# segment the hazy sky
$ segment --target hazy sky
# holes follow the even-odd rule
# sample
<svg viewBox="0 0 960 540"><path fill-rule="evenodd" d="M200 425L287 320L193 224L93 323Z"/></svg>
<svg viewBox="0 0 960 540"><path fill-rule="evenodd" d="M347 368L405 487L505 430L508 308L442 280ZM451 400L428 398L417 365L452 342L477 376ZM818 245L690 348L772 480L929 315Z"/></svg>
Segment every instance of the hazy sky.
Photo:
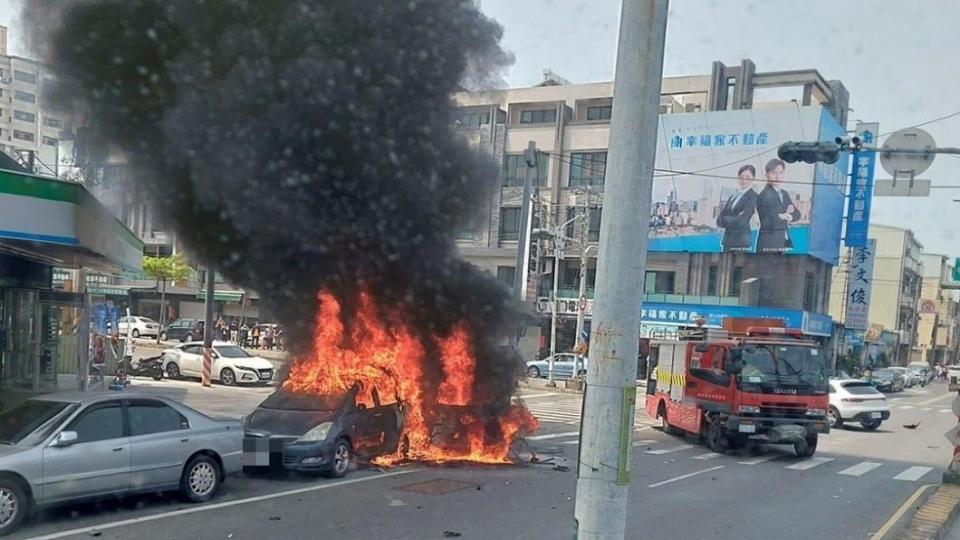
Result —
<svg viewBox="0 0 960 540"><path fill-rule="evenodd" d="M665 75L708 74L715 59L737 66L742 58L752 58L759 72L815 68L827 79L841 79L850 92L851 120L880 121L882 133L929 120L960 110L960 71L955 67L960 38L955 22L960 20L960 2L950 0L838 2L827 0L741 2L734 0L672 0L668 24ZM527 86L540 82L542 69L548 67L574 83L609 80L613 75L620 0L481 0L482 9L505 27L503 46L515 54L516 62L506 75L510 86ZM882 198L875 200L873 221L913 228L928 251L960 256L960 212L959 189L934 189L932 198ZM27 56L17 21L21 0L0 0L0 23L10 26L10 52ZM960 158L941 155L923 177L932 179L935 185L960 185ZM960 116L925 127L941 146L960 146Z"/></svg>

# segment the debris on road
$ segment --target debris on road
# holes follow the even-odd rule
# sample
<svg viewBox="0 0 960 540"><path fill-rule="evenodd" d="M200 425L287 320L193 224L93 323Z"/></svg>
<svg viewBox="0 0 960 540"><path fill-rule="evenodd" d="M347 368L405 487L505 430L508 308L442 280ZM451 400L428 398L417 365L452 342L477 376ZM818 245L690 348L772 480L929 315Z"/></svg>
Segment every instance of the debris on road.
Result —
<svg viewBox="0 0 960 540"><path fill-rule="evenodd" d="M922 420L920 420L913 424L904 424L903 427L907 429L916 429L922 422Z"/></svg>
<svg viewBox="0 0 960 540"><path fill-rule="evenodd" d="M446 529L443 533L444 538L449 538L460 537L463 535L459 532L451 531Z"/></svg>
<svg viewBox="0 0 960 540"><path fill-rule="evenodd" d="M553 468L553 470L560 472L567 472L571 469L570 468L566 466L557 464Z"/></svg>
<svg viewBox="0 0 960 540"><path fill-rule="evenodd" d="M281 517L279 516L270 516L269 519L269 521L277 521L281 520Z"/></svg>

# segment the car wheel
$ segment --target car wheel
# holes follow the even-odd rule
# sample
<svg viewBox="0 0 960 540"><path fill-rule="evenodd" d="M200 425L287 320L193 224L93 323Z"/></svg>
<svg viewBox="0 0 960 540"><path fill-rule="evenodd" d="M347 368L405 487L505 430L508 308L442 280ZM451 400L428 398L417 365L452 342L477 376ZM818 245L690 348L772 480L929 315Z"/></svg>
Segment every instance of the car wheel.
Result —
<svg viewBox="0 0 960 540"><path fill-rule="evenodd" d="M831 428L836 428L838 429L842 427L844 422L838 410L835 407L831 406L828 409L828 413L827 417Z"/></svg>
<svg viewBox="0 0 960 540"><path fill-rule="evenodd" d="M184 335L184 336L181 340L181 342L188 342L193 341L193 337L192 334L188 333Z"/></svg>
<svg viewBox="0 0 960 540"><path fill-rule="evenodd" d="M881 424L883 420L870 420L872 421L861 422L862 428L868 431L873 431L877 429Z"/></svg>
<svg viewBox="0 0 960 540"><path fill-rule="evenodd" d="M229 368L224 368L220 373L220 383L226 386L234 386L236 383L236 379L235 374L233 370Z"/></svg>
<svg viewBox="0 0 960 540"><path fill-rule="evenodd" d="M526 372L528 377L531 378L539 378L540 376L540 369L536 366L530 366L527 370Z"/></svg>
<svg viewBox="0 0 960 540"><path fill-rule="evenodd" d="M166 374L169 379L178 379L182 376L178 365L172 361L167 364L166 369Z"/></svg>
<svg viewBox="0 0 960 540"><path fill-rule="evenodd" d="M188 500L199 503L208 501L216 492L219 487L222 474L219 464L212 457L205 455L198 455L191 460L185 468L181 480L181 490Z"/></svg>
<svg viewBox="0 0 960 540"><path fill-rule="evenodd" d="M818 442L818 438L817 434L809 436L794 443L794 448L797 456L806 458L814 456Z"/></svg>
<svg viewBox="0 0 960 540"><path fill-rule="evenodd" d="M349 443L346 439L341 438L336 442L332 454L330 468L327 472L327 476L333 478L341 478L348 472L352 459L352 449Z"/></svg>
<svg viewBox="0 0 960 540"><path fill-rule="evenodd" d="M166 331L160 333L159 338L162 341L166 341L168 336Z"/></svg>
<svg viewBox="0 0 960 540"><path fill-rule="evenodd" d="M164 373L162 367L158 366L156 366L152 371L152 372L151 376L153 380L158 381L162 380L164 375Z"/></svg>
<svg viewBox="0 0 960 540"><path fill-rule="evenodd" d="M131 333L132 337L134 338L138 338L140 337L140 333L138 329L133 329Z"/></svg>
<svg viewBox="0 0 960 540"><path fill-rule="evenodd" d="M0 536L4 536L12 533L19 528L27 513L28 507L28 503L27 498L20 484L11 478L0 478Z"/></svg>

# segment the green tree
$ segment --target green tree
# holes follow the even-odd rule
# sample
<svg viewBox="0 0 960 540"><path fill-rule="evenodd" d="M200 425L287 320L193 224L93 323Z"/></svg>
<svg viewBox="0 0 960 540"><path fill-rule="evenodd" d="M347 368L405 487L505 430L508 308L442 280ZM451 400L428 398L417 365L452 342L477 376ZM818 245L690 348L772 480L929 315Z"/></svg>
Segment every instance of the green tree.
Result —
<svg viewBox="0 0 960 540"><path fill-rule="evenodd" d="M175 281L185 279L191 274L192 270L179 254L169 257L159 257L143 256L142 267L144 274L160 282L161 288L160 325L161 329L157 336L157 342L159 343L166 316L165 295L166 286L168 281Z"/></svg>

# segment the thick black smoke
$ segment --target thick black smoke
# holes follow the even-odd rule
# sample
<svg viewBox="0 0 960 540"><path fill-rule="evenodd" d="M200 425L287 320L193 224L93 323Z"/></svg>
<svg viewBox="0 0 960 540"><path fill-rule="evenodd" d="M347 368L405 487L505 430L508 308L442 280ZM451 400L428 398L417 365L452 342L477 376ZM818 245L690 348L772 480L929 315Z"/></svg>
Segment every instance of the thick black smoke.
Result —
<svg viewBox="0 0 960 540"><path fill-rule="evenodd" d="M26 20L39 21L36 31L46 43L47 58L61 78L60 104L81 112L94 133L123 149L135 168L135 179L148 185L155 203L188 246L232 281L260 292L268 310L278 316L296 348L305 349L312 333L318 290L332 290L348 308L362 289L370 292L385 313L400 311L405 321L425 336L447 333L458 321L466 320L478 342L481 364L477 379L501 396L511 388L513 359L498 353L496 344L515 317L514 307L499 284L456 256L452 233L484 205L497 174L494 164L469 148L451 129L451 95L468 76L468 65L501 67L509 58L498 46L502 27L480 13L473 0L224 0L83 0L72 2L27 2Z"/></svg>

